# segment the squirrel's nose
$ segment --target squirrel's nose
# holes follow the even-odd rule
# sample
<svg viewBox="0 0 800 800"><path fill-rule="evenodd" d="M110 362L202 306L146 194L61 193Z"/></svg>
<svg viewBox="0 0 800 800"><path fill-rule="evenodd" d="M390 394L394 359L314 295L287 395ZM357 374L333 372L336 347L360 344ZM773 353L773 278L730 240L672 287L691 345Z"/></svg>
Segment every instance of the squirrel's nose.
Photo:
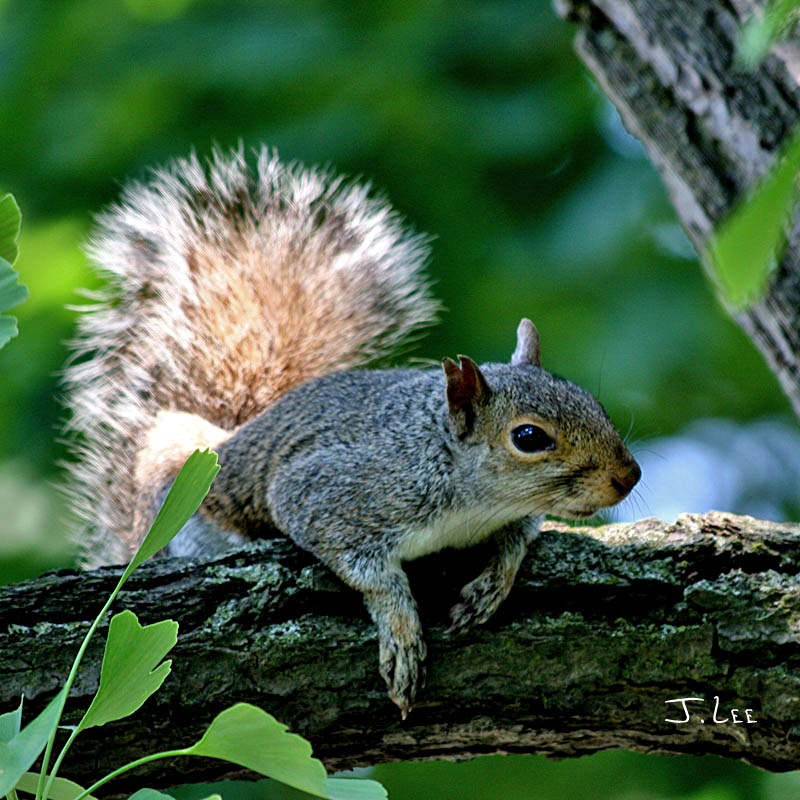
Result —
<svg viewBox="0 0 800 800"><path fill-rule="evenodd" d="M639 480L641 476L641 470L637 462L632 460L631 464L627 468L626 470L611 478L611 483L614 489L622 496L626 496L636 484Z"/></svg>

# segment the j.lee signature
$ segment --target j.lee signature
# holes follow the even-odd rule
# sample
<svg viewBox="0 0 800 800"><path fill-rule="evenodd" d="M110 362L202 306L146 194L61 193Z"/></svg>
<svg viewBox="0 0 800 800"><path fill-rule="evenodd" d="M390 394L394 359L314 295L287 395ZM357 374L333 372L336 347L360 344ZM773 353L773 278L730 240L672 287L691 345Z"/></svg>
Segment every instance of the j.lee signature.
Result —
<svg viewBox="0 0 800 800"><path fill-rule="evenodd" d="M749 724L753 724L758 721L752 717L753 709L749 708L742 710L735 708L729 709L730 716L720 716L720 700L719 696L714 696L714 705L711 717L709 721L717 724L728 723L739 724L744 723ZM682 704L682 710L685 715L685 719L672 719L666 718L665 721L670 723L681 724L689 722L691 718L690 712L687 704L691 702L706 704L705 698L699 697L684 697L664 701L667 703L677 703ZM707 713L703 716L698 718L700 723L706 723Z"/></svg>

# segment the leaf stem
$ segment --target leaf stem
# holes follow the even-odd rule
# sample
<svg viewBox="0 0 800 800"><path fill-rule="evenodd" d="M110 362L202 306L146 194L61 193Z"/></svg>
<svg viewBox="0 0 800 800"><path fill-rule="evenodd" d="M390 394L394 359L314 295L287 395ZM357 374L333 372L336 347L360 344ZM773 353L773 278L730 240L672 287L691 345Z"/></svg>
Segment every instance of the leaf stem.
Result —
<svg viewBox="0 0 800 800"><path fill-rule="evenodd" d="M125 582L132 571L130 563L112 593L90 627L76 656L65 684L62 702L54 725L45 750L36 795L36 800L42 800L49 795L50 790L57 774L57 770L69 746L75 738L76 730L72 733L58 757L52 773L48 776L47 771L59 724L69 692L75 680L80 665L91 638Z"/></svg>
<svg viewBox="0 0 800 800"><path fill-rule="evenodd" d="M50 789L68 749L71 745L80 730L80 726L75 726L66 742L62 748L53 766L52 772L50 773L48 782L45 788L44 799L48 796Z"/></svg>
<svg viewBox="0 0 800 800"><path fill-rule="evenodd" d="M121 774L144 764L160 759L184 755L191 755L190 748L166 751L142 757L136 760L122 766L105 776L80 794L76 796L73 800L82 800L111 780Z"/></svg>
<svg viewBox="0 0 800 800"><path fill-rule="evenodd" d="M91 638L124 584L136 567L168 543L178 532L197 509L209 491L210 485L219 470L215 452L195 450L189 457L179 472L148 533L124 571L117 585L89 629L75 659L64 687L56 718L45 749L36 794L36 800L41 800L48 797L63 757L80 729L80 725L73 731L57 759L52 773L48 776L47 771L59 725L69 692L74 682L81 662Z"/></svg>

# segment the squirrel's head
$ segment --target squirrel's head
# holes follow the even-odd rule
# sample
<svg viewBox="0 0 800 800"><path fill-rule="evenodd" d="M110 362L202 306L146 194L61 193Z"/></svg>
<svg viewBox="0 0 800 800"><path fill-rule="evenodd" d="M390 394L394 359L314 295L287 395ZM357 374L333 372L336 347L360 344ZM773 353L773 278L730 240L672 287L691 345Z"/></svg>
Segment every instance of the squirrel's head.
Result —
<svg viewBox="0 0 800 800"><path fill-rule="evenodd" d="M588 391L541 368L539 334L531 321L523 318L517 330L517 344L509 364L488 364L480 368L467 356L459 356L460 365L448 358L443 359L450 430L467 459L474 459L476 470L490 476L491 486L486 488L496 501L518 504L522 515L549 513L570 518L589 517L601 508L614 505L626 497L641 477L640 469L599 402Z"/></svg>

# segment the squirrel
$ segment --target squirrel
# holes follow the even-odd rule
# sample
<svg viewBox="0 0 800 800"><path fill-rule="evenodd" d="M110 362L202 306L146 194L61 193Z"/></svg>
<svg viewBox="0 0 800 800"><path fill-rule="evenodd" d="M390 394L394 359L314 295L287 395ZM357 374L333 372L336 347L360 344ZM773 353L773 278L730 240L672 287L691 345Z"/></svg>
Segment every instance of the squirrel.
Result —
<svg viewBox="0 0 800 800"><path fill-rule="evenodd" d="M432 368L363 369L434 320L438 309L422 271L428 257L428 238L410 230L383 199L326 171L285 164L263 146L251 168L241 147L227 154L215 151L206 164L193 154L126 186L119 202L101 214L88 247L90 258L111 286L81 316L66 383L72 445L71 500L79 520L76 532L85 567L128 560L143 538L172 480L188 455L197 448L214 448L221 468L203 504L166 550L168 555L214 556L232 545L280 531L315 556L362 596L378 632L380 674L405 719L424 679L425 641L403 562L446 548L460 548L492 538L495 550L483 572L464 587L451 615L452 631L485 622L508 595L521 562L545 514L582 519L625 498L640 478L640 469L600 404L588 391L541 368L539 335L530 320L521 320L510 363L480 365L465 355Z"/></svg>

